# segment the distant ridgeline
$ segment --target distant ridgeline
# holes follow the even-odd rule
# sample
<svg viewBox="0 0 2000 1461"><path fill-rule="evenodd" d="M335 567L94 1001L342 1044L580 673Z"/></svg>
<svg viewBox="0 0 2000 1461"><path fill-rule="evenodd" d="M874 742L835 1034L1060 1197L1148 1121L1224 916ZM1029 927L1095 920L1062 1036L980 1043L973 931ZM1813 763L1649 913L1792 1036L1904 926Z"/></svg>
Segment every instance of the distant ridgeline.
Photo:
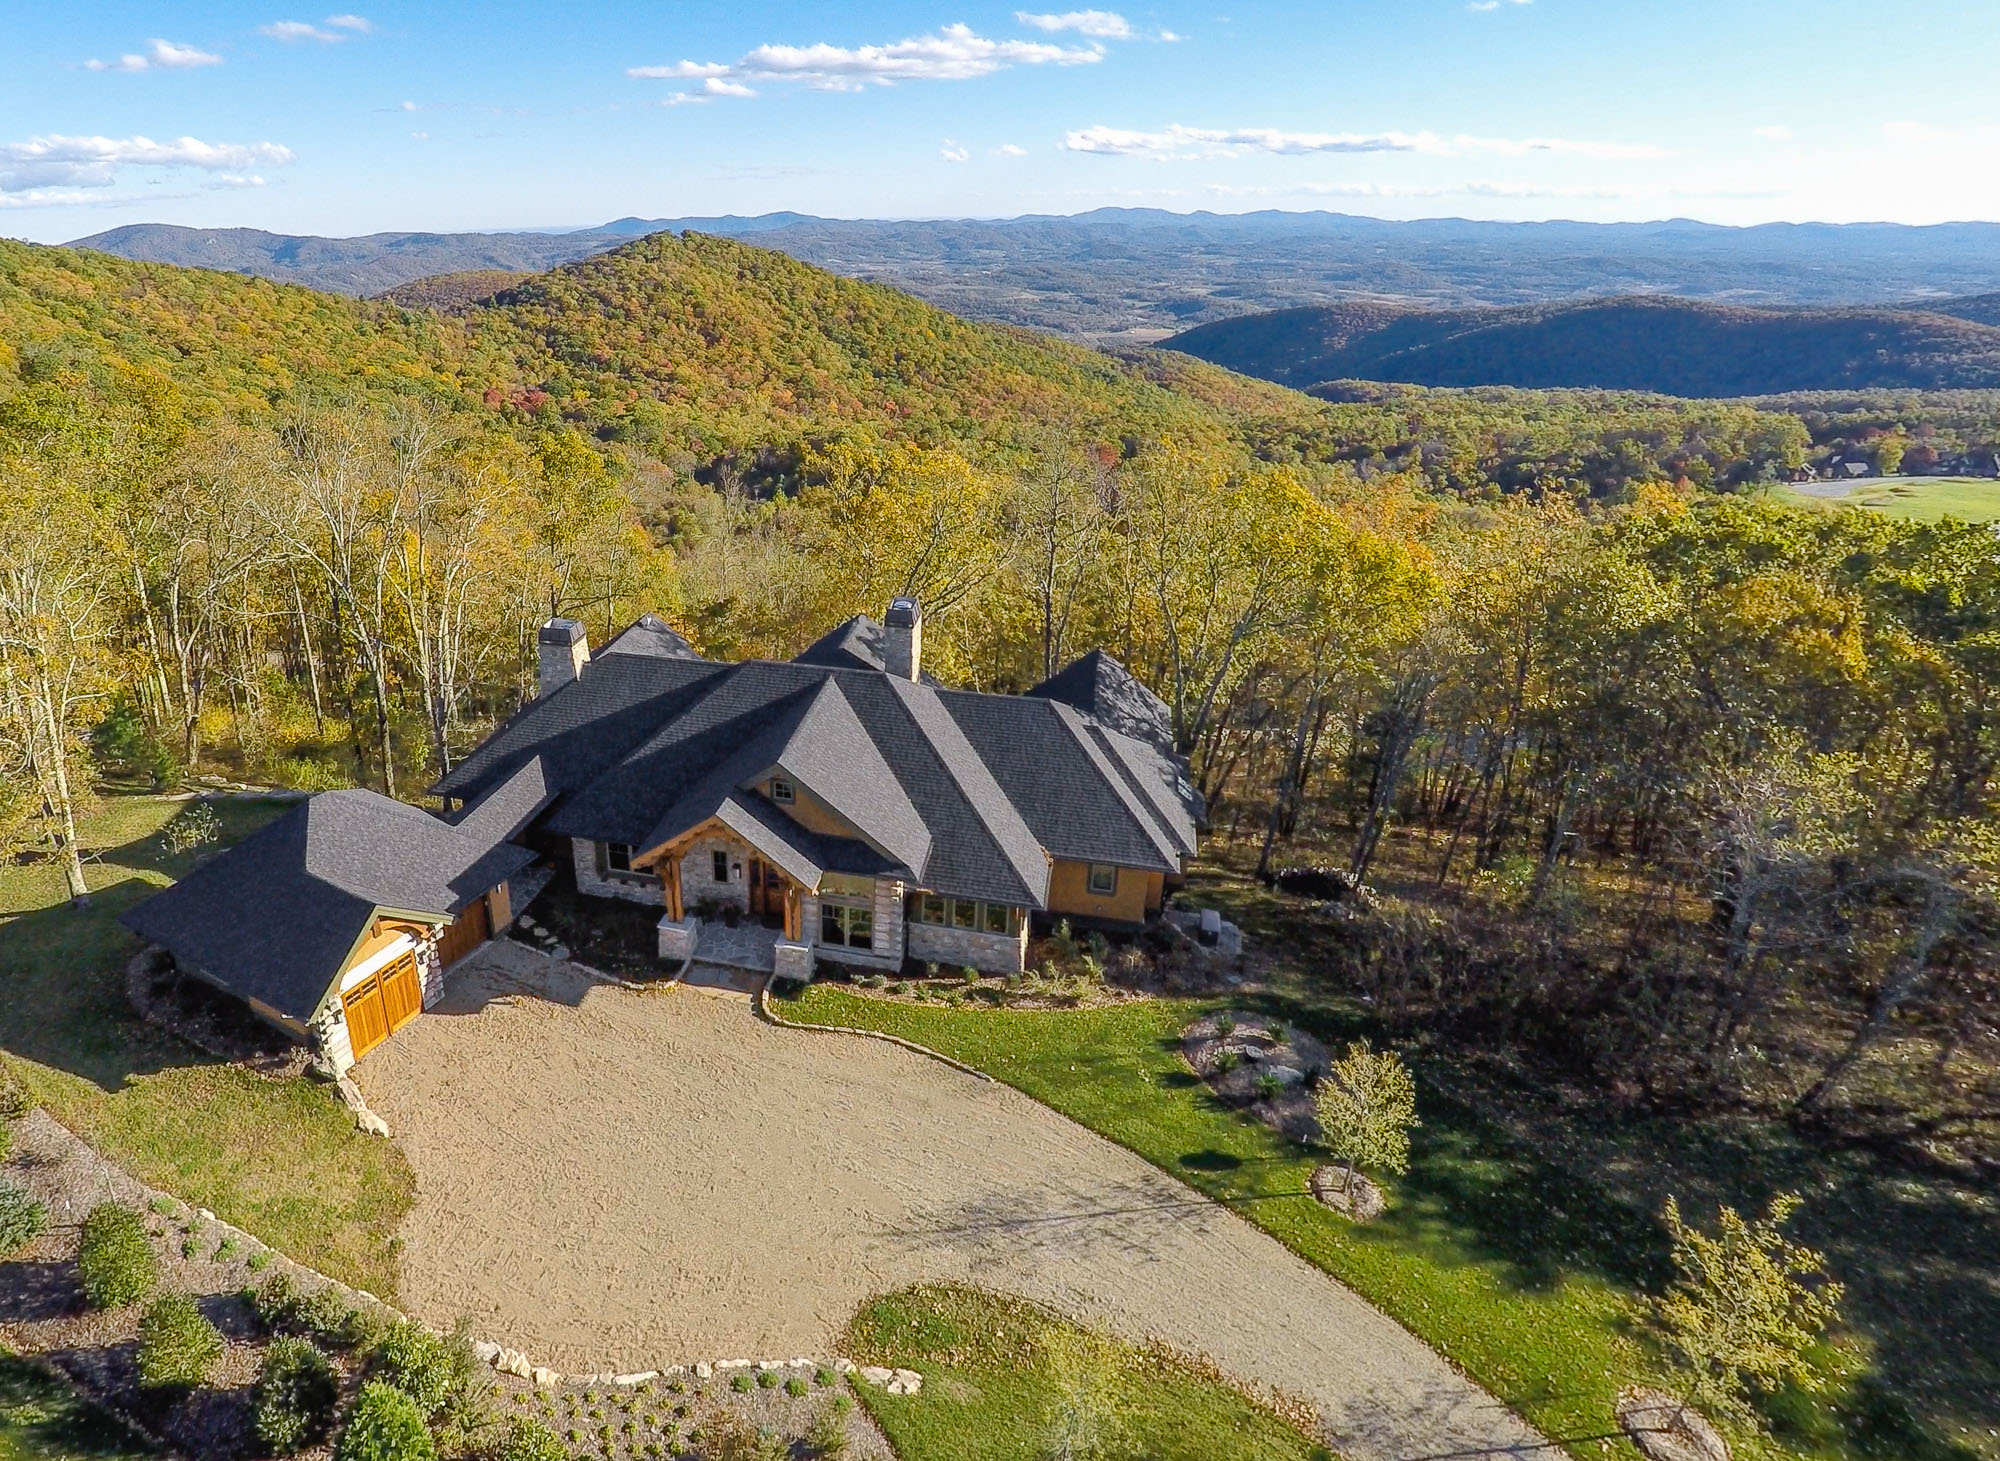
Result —
<svg viewBox="0 0 2000 1461"><path fill-rule="evenodd" d="M1981 389L2000 387L2000 295L1985 295L1909 309L1757 309L1654 296L1636 296L1495 309L1420 310L1372 302L1281 310L1198 326L1161 343L1230 369L1310 391L1344 380L1396 382L1439 387L1500 386L1653 391L1688 397L1737 397L1812 390Z"/></svg>
<svg viewBox="0 0 2000 1461"><path fill-rule="evenodd" d="M1877 436L1944 460L2000 442L2000 395L1862 389L2000 380L1996 299L1964 301L1967 318L1875 312L1780 313L1642 300L1435 315L1370 304L1244 319L1179 336L1176 350L1099 351L1036 333L969 322L892 289L831 274L747 242L694 233L634 236L618 248L536 274L501 268L425 280L384 299L359 299L225 273L0 241L0 399L19 383L74 377L106 390L171 388L188 419L270 418L343 399L425 394L506 431L574 425L604 447L761 492L794 485L800 453L838 441L910 442L1013 463L1057 434L1111 464L1164 440L1227 459L1419 473L1437 490L1476 493L1558 483L1601 498L1638 481L1683 478L1705 487L1770 479L1836 452L1873 452ZM1608 385L1598 392L1344 387L1315 398L1232 369L1312 387L1338 376ZM1673 388L1693 395L1846 386L1846 391L1772 401L1671 399L1638 388Z"/></svg>

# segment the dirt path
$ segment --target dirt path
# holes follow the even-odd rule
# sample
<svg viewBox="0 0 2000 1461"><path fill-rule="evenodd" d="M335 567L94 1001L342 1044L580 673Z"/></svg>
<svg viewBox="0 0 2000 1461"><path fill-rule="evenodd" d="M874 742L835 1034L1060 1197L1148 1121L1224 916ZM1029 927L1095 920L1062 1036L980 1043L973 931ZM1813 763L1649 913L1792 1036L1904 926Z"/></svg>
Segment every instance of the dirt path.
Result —
<svg viewBox="0 0 2000 1461"><path fill-rule="evenodd" d="M1547 1443L1408 1333L1266 1235L1126 1152L1004 1086L981 1081L879 1041L777 1030L754 1019L742 997L683 990L636 993L567 976L527 993L550 966L526 951L499 944L453 981L444 1006L399 1033L357 1071L370 1103L392 1124L418 1175L418 1202L404 1229L401 1292L407 1306L439 1324L467 1314L478 1329L565 1370L627 1370L683 1359L825 1353L859 1304L877 1292L924 1281L961 1281L1022 1294L1136 1337L1154 1336L1318 1405L1341 1451L1354 1458L1472 1457L1538 1449Z"/></svg>

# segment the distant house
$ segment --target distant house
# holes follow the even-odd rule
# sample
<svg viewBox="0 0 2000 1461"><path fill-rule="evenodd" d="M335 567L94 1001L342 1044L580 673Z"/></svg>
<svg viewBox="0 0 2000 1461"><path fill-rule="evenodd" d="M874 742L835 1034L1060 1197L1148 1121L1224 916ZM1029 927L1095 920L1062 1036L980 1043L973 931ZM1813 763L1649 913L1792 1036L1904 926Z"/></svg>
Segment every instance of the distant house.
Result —
<svg viewBox="0 0 2000 1461"><path fill-rule="evenodd" d="M436 1000L444 968L509 922L507 880L540 854L561 857L582 895L658 906L657 954L670 966L700 958L806 981L822 960L893 973L910 961L1009 973L1023 968L1030 929L1067 919L1078 927L1133 932L1158 915L1196 850L1203 809L1172 743L1166 707L1113 658L1094 650L1022 696L950 691L922 671L922 609L899 598L882 621L851 618L789 662L711 663L656 616L643 616L593 656L580 623L555 618L539 631L539 693L432 788L448 808L441 817L365 792L323 793L128 913L127 925L344 1068Z"/></svg>

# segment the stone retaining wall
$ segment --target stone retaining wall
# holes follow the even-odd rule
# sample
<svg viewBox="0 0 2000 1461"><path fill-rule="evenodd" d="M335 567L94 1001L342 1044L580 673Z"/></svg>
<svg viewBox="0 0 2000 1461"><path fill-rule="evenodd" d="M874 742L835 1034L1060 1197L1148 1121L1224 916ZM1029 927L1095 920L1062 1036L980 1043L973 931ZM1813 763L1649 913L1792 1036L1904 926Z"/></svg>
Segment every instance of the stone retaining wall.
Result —
<svg viewBox="0 0 2000 1461"><path fill-rule="evenodd" d="M974 930L911 921L908 926L908 952L912 959L936 963L948 970L970 967L991 973L1019 973L1025 967L1026 929L1015 935L988 934Z"/></svg>

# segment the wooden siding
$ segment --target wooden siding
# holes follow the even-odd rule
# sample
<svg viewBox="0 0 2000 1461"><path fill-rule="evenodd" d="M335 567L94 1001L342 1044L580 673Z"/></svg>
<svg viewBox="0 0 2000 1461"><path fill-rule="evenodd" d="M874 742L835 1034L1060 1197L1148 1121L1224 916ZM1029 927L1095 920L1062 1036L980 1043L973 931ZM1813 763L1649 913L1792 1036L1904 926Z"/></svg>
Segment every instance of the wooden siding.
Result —
<svg viewBox="0 0 2000 1461"><path fill-rule="evenodd" d="M1070 914L1111 921L1138 924L1145 920L1149 908L1157 908L1161 875L1128 868L1118 868L1116 890L1112 895L1093 894L1089 887L1089 864L1057 859L1052 861L1048 907L1051 916Z"/></svg>

